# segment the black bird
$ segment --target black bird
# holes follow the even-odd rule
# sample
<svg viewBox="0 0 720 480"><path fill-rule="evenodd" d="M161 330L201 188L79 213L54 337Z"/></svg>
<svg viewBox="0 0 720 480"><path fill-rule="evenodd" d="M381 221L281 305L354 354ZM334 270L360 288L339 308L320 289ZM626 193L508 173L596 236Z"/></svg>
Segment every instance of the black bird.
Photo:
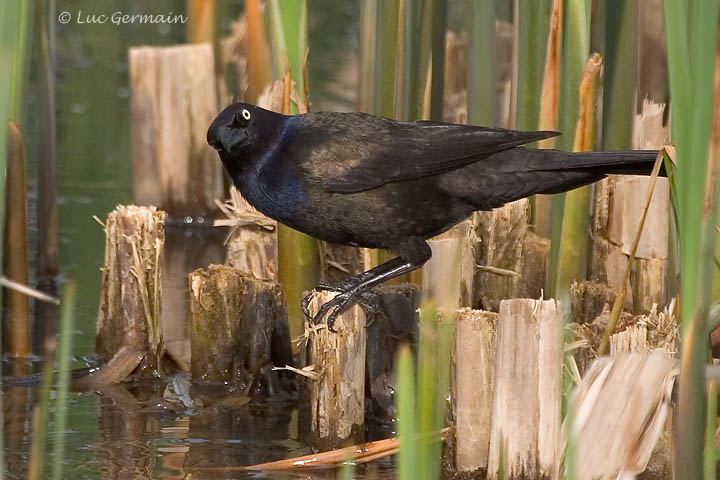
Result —
<svg viewBox="0 0 720 480"><path fill-rule="evenodd" d="M421 267L432 255L426 240L447 230L477 210L488 210L531 195L563 192L600 180L608 174L651 174L657 151L628 151L573 153L525 148L520 145L559 135L552 131L528 132L426 121L402 122L362 113L313 113L285 116L246 103L235 103L224 109L213 122L207 134L207 142L215 148L234 183L246 200L262 213L290 227L317 238L338 244L391 250L396 258L335 285L320 284L317 289L340 292L333 300L323 305L315 320L319 320L332 309L327 319L330 329L336 316L366 291L383 282ZM307 315L307 297L302 306Z"/></svg>

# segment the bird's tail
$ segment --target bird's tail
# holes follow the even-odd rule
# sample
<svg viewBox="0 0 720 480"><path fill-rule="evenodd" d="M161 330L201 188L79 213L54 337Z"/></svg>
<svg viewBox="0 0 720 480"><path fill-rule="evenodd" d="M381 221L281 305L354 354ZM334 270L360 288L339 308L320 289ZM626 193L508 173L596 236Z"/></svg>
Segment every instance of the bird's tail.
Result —
<svg viewBox="0 0 720 480"><path fill-rule="evenodd" d="M585 152L575 153L570 156L564 152L557 152L565 158L559 162L545 162L538 170L550 171L557 170L567 171L580 170L602 174L647 175L651 174L658 152L654 150L633 150L629 151L615 151ZM667 176L664 165L660 169L660 176Z"/></svg>

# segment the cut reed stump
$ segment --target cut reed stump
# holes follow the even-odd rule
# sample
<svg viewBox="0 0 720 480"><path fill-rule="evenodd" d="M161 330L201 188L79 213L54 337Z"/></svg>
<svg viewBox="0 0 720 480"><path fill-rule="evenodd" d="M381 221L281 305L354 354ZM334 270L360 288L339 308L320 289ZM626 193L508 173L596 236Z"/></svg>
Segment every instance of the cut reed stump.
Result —
<svg viewBox="0 0 720 480"><path fill-rule="evenodd" d="M189 275L192 319L191 332L192 381L210 386L230 384L238 394L266 397L281 394L295 387L289 372L273 371L274 366L282 367L293 364L287 321L287 313L282 290L278 284L255 278L226 265L211 265L206 269L198 269Z"/></svg>
<svg viewBox="0 0 720 480"><path fill-rule="evenodd" d="M214 199L221 197L223 192L222 170L214 152L206 143L206 130L216 115L218 104L213 50L209 43L166 47L135 47L129 49L129 61L131 92L132 144L135 202L142 204L155 205L165 210L174 218L186 216L203 216L215 211Z"/></svg>
<svg viewBox="0 0 720 480"><path fill-rule="evenodd" d="M475 219L471 218L455 226L446 232L427 241L432 250L432 257L424 266L422 270L422 295L424 299L433 301L438 306L453 312L459 307L472 305L473 295L473 281L475 269L475 263L473 246L475 242L474 229Z"/></svg>
<svg viewBox="0 0 720 480"><path fill-rule="evenodd" d="M332 449L364 442L365 393L366 321L365 314L360 306L355 305L337 318L334 325L336 332L330 332L324 323L306 326L310 363L318 378L310 382L311 426L315 446L323 450ZM335 292L315 292L308 308L312 316L316 314L323 303L334 298Z"/></svg>
<svg viewBox="0 0 720 480"><path fill-rule="evenodd" d="M455 345L453 358L454 372L452 399L455 430L454 447L454 464L457 472L474 472L484 479L487 472L490 440L495 371L497 313L467 309L458 310L455 328Z"/></svg>
<svg viewBox="0 0 720 480"><path fill-rule="evenodd" d="M5 197L7 212L5 220L4 239L3 271L8 279L28 286L28 251L25 167L22 145L22 136L17 124L8 121L7 177ZM4 350L13 356L27 356L30 352L30 333L29 300L26 294L13 289L5 289L2 295L4 308L3 335Z"/></svg>
<svg viewBox="0 0 720 480"><path fill-rule="evenodd" d="M563 343L562 335L563 321L557 302L525 299L502 300L499 308L495 378L488 464L488 478L496 479L500 470L504 471L509 478L554 478L560 451L562 388L561 378Z"/></svg>
<svg viewBox="0 0 720 480"><path fill-rule="evenodd" d="M409 282L397 285L383 285L373 289L373 308L365 310L367 328L366 379L367 385L366 392L367 411L377 420L392 422L396 417L393 396L395 389L394 367L397 350L402 345L416 345L415 336L418 318L419 294L418 287Z"/></svg>
<svg viewBox="0 0 720 480"><path fill-rule="evenodd" d="M162 268L162 259L165 236L164 229L166 214L154 207L120 206L108 215L105 225L106 241L102 283L97 328L96 352L109 361L125 347L137 348L146 352L134 370L140 375L163 375L165 371L163 335L161 326Z"/></svg>

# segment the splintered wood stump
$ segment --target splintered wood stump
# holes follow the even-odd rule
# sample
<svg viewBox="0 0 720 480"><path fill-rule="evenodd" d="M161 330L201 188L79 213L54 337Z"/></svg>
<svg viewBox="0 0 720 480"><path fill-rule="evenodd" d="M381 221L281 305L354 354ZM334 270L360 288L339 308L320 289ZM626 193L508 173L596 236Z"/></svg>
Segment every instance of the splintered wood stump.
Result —
<svg viewBox="0 0 720 480"><path fill-rule="evenodd" d="M366 318L361 306L355 305L337 318L334 325L336 332L330 332L324 324L307 326L307 331L310 353L310 362L318 376L317 380L310 381L311 415L311 427L316 448L330 449L361 443L364 439L366 334ZM322 304L334 298L335 292L315 292L308 308L313 316L317 313Z"/></svg>
<svg viewBox="0 0 720 480"><path fill-rule="evenodd" d="M645 198L650 179L646 176L610 176L596 184L593 210L592 231L592 253L589 276L591 281L605 283L616 289L624 288L633 313L648 313L655 303L662 308L667 300L668 255L670 206L669 199L669 184L666 178L658 178L652 198L641 237L632 267L630 281L623 286L625 269L629 260L629 253L639 227L639 219L645 207ZM665 106L644 100L640 114L635 117L633 149L659 149L667 143L669 133L667 125L663 124Z"/></svg>
<svg viewBox="0 0 720 480"><path fill-rule="evenodd" d="M256 210L244 199L233 185L230 189L230 201L219 207L230 218L215 221L215 226L232 226L233 230L227 242L227 264L240 271L259 279L274 282L278 282L278 261L277 222L265 216Z"/></svg>
<svg viewBox="0 0 720 480"><path fill-rule="evenodd" d="M368 412L375 418L385 421L391 421L396 418L393 396L395 389L394 367L397 349L402 345L415 345L415 334L417 326L419 295L418 288L413 284L405 283L397 285L383 285L373 289L374 308L366 311L367 337L366 372Z"/></svg>
<svg viewBox="0 0 720 480"><path fill-rule="evenodd" d="M536 250L524 252L524 240L528 230L529 210L529 200L523 199L488 212L478 212L476 233L479 243L475 251L475 259L478 269L475 279L475 290L474 307L497 312L501 299L514 297L521 289L523 258L523 253L530 254ZM537 269L543 270L539 273L544 275L544 266L546 262L543 257L528 260L527 267L536 271L527 284L537 283L534 279L538 276ZM542 251L542 242L535 242Z"/></svg>
<svg viewBox="0 0 720 480"><path fill-rule="evenodd" d="M214 199L221 197L223 192L222 168L214 151L206 143L206 131L217 113L217 93L213 50L209 43L166 47L134 47L129 49L129 64L131 89L132 147L135 201L139 203L157 205L174 217L206 215L215 211Z"/></svg>
<svg viewBox="0 0 720 480"><path fill-rule="evenodd" d="M273 366L283 367L293 364L287 321L287 313L281 288L277 283L263 281L242 273L226 265L211 265L206 269L198 269L189 275L192 319L191 326L191 369L193 381L216 385L229 383L242 395L270 396L292 387L289 372L272 371Z"/></svg>
<svg viewBox="0 0 720 480"><path fill-rule="evenodd" d="M456 316L454 360L454 378L451 383L455 390L453 398L455 433L455 467L458 472L476 472L481 475L487 472L493 402L495 369L497 313L467 309L461 309Z"/></svg>
<svg viewBox="0 0 720 480"><path fill-rule="evenodd" d="M574 476L579 479L589 479L631 478L645 470L658 440L661 436L671 406L671 395L678 362L661 353L652 353L647 355L633 354L623 354L613 358L603 357L596 360L574 393L571 401L572 425L566 428L572 432ZM665 471L661 466L647 478L671 478L670 470Z"/></svg>
<svg viewBox="0 0 720 480"><path fill-rule="evenodd" d="M470 306L472 302L474 273L475 269L473 252L474 236L474 219L468 219L442 234L427 241L432 250L432 257L424 266L422 272L422 294L424 299L430 299L443 310L454 312L459 306Z"/></svg>
<svg viewBox="0 0 720 480"><path fill-rule="evenodd" d="M162 259L165 237L164 226L166 214L154 207L120 206L109 214L105 225L106 241L102 283L97 326L96 352L109 361L125 347L139 348L147 353L141 361L136 371L146 375L163 374L164 368L162 363L164 351L161 323L162 271Z"/></svg>
<svg viewBox="0 0 720 480"><path fill-rule="evenodd" d="M562 388L561 380L563 341L562 337L563 321L556 300L545 301L525 299L502 300L497 322L498 328L495 379L488 465L488 478L497 479L499 470L504 471L509 478L554 478L560 451Z"/></svg>

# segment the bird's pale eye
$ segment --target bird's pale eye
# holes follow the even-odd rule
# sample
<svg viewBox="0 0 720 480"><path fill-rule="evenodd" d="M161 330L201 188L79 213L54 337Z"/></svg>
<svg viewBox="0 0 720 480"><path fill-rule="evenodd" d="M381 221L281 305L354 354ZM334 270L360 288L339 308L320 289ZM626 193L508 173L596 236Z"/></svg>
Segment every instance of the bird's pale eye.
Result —
<svg viewBox="0 0 720 480"><path fill-rule="evenodd" d="M244 119L249 121L251 117L251 114L249 110L245 109L243 109L242 112L242 116Z"/></svg>

